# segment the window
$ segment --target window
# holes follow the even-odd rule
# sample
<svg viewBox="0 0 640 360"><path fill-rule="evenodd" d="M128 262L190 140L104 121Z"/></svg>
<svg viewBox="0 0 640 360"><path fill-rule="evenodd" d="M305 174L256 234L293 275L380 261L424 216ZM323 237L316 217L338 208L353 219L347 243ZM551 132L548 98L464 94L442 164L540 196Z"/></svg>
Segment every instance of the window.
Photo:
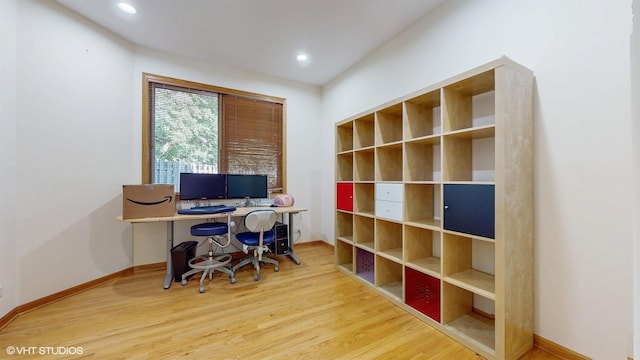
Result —
<svg viewBox="0 0 640 360"><path fill-rule="evenodd" d="M150 154L152 158L153 169L151 176L151 183L175 183L180 172L192 172L217 173L219 169L218 133L219 95L213 92L203 91L152 82L150 86L150 110L152 125L151 130L151 143Z"/></svg>
<svg viewBox="0 0 640 360"><path fill-rule="evenodd" d="M171 183L179 187L179 172L252 174L268 174L269 192L276 193L285 191L284 116L284 99L143 73L143 158L142 173L143 183Z"/></svg>

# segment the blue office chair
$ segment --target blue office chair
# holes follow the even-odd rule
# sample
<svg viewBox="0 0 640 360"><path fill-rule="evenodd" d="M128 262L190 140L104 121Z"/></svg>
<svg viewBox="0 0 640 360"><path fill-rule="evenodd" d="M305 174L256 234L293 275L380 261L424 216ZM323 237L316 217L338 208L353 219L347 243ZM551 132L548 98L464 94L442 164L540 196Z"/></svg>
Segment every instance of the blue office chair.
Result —
<svg viewBox="0 0 640 360"><path fill-rule="evenodd" d="M244 218L245 227L249 231L236 234L236 238L242 243L246 253L252 250L252 254L249 254L242 259L232 269L233 274L246 264L252 263L256 271L254 278L255 281L260 280L260 262L265 263L270 263L275 265L274 271L279 271L278 261L263 255L264 252L270 251L268 245L274 243L275 239L275 232L273 228L276 221L276 212L273 210L262 209L249 212Z"/></svg>
<svg viewBox="0 0 640 360"><path fill-rule="evenodd" d="M230 254L225 254L214 257L214 244L218 247L223 248L227 247L231 242L231 237L228 228L231 223L231 217L229 213L227 223L219 222L211 222L198 224L191 227L191 235L196 236L207 237L209 245L208 254L189 260L189 265L192 269L182 275L182 285L185 286L189 277L196 273L202 272L200 283L199 292L202 293L205 291L204 284L204 280L208 274L211 281L215 270L229 274L231 284L235 284L236 280L234 273L228 266L232 258ZM225 244L218 241L226 234L227 240Z"/></svg>

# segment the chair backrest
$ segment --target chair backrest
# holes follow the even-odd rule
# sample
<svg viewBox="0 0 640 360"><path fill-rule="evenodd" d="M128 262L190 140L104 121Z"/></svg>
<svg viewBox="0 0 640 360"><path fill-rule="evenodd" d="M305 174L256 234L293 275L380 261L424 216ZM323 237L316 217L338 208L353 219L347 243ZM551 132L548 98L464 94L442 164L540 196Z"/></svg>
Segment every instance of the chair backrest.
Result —
<svg viewBox="0 0 640 360"><path fill-rule="evenodd" d="M275 224L276 220L276 212L273 210L268 210L266 209L262 210L255 210L248 213L244 219L246 230L257 233L263 231L265 232L271 230Z"/></svg>

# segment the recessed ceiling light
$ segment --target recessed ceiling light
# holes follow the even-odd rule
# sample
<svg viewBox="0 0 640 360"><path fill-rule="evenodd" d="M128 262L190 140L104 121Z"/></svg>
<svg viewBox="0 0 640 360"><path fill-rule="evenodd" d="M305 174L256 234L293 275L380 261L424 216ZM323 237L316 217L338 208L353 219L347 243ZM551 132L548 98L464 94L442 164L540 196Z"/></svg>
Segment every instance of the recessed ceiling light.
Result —
<svg viewBox="0 0 640 360"><path fill-rule="evenodd" d="M120 1L117 5L122 11L127 13L130 14L134 14L137 12L135 8L131 5L127 3L121 2Z"/></svg>
<svg viewBox="0 0 640 360"><path fill-rule="evenodd" d="M311 62L311 58L308 54L303 52L299 52L296 56L296 59L299 65L300 66L305 67L309 66Z"/></svg>

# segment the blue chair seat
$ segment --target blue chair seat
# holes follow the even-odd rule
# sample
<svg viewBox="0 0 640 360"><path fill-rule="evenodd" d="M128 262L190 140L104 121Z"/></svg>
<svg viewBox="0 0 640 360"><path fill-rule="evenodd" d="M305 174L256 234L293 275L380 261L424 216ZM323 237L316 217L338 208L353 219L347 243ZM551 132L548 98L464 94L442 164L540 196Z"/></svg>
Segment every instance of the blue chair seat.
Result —
<svg viewBox="0 0 640 360"><path fill-rule="evenodd" d="M235 274L238 269L248 264L252 264L256 271L254 278L255 281L260 280L260 263L269 263L275 265L274 271L278 272L279 268L278 261L262 254L269 251L269 245L275 242L275 235L274 224L276 223L277 213L273 210L261 209L251 211L244 216L244 224L248 231L242 233L236 234L236 238L243 244L243 250L247 255L236 264L231 270ZM262 237L262 244L259 242Z"/></svg>
<svg viewBox="0 0 640 360"><path fill-rule="evenodd" d="M236 238L242 243L249 246L259 246L259 238L260 234L251 232L244 232L236 234ZM272 228L272 230L265 232L263 239L263 244L266 245L272 244L275 240L275 232Z"/></svg>
<svg viewBox="0 0 640 360"><path fill-rule="evenodd" d="M217 223L214 222L210 223L203 223L191 226L191 236L200 236L207 237L221 235L228 233L227 223Z"/></svg>

